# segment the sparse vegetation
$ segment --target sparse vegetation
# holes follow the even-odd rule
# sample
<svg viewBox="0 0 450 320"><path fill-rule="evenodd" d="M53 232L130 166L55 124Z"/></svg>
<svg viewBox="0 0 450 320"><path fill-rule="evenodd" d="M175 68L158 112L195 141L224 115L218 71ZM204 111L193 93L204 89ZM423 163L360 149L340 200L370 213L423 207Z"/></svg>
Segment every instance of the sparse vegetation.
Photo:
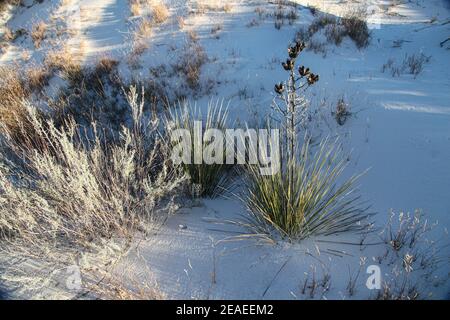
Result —
<svg viewBox="0 0 450 320"><path fill-rule="evenodd" d="M193 90L198 90L200 85L201 67L208 61L208 57L204 49L198 41L198 36L194 33L189 33L189 42L187 43L182 51L183 53L179 60L174 67L176 71L180 73L184 78L189 88Z"/></svg>
<svg viewBox="0 0 450 320"><path fill-rule="evenodd" d="M350 11L342 20L342 24L347 34L354 42L358 48L363 48L368 46L370 37L370 33L367 25L366 18L366 10L362 8L358 10Z"/></svg>
<svg viewBox="0 0 450 320"><path fill-rule="evenodd" d="M431 60L431 56L427 56L422 53L417 54L406 54L403 61L400 65L396 63L394 59L390 58L382 67L381 71L384 73L389 71L393 77L398 77L405 73L413 75L415 79L422 73L425 65Z"/></svg>
<svg viewBox="0 0 450 320"><path fill-rule="evenodd" d="M344 125L348 118L351 114L350 110L348 103L345 102L344 98L340 98L337 103L335 112L333 112L333 114L336 120L339 125Z"/></svg>

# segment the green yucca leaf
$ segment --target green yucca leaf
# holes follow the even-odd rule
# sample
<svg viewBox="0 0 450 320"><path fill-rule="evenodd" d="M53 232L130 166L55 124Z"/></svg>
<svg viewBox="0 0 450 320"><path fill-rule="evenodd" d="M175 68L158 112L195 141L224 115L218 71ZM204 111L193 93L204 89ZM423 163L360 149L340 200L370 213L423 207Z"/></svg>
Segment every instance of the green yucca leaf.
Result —
<svg viewBox="0 0 450 320"><path fill-rule="evenodd" d="M357 192L355 185L361 175L353 176L340 184L336 183L340 178L346 166L346 162L342 158L337 143L330 144L326 138L320 145L318 150L310 152L309 142L305 142L301 151L299 159L292 161L287 161L283 171L271 176L262 176L256 167L249 166L247 171L248 193L246 200L250 215L248 219L259 232L275 230L284 238L297 239L303 239L310 236L335 234L350 231L360 232L367 227L367 209ZM292 179L292 183L289 182L289 174ZM307 156L311 153L311 157Z"/></svg>

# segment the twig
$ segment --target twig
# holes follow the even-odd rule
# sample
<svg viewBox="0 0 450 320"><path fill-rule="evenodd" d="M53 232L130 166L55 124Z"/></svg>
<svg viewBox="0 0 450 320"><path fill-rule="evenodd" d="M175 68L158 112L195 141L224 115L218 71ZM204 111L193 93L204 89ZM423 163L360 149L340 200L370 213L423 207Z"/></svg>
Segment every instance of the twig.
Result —
<svg viewBox="0 0 450 320"><path fill-rule="evenodd" d="M271 281L268 286L265 290L262 296L263 298L267 292L270 288L284 267L285 267L288 262L292 257L291 255L284 263L275 275Z"/></svg>

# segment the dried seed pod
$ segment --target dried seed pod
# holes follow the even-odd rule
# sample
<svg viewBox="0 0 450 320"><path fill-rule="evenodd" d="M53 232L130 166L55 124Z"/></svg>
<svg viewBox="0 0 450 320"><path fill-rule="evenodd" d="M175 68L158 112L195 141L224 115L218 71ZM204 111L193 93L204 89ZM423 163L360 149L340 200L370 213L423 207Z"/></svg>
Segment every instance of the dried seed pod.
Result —
<svg viewBox="0 0 450 320"><path fill-rule="evenodd" d="M287 59L285 63L284 61L282 64L283 68L287 71L289 71L293 70L294 66L294 62L290 59Z"/></svg>
<svg viewBox="0 0 450 320"><path fill-rule="evenodd" d="M304 42L297 41L295 46L298 53L302 52L305 48L306 46Z"/></svg>
<svg viewBox="0 0 450 320"><path fill-rule="evenodd" d="M298 69L300 75L303 77L308 75L309 73L310 75L310 69L303 66L299 67L299 71Z"/></svg>
<svg viewBox="0 0 450 320"><path fill-rule="evenodd" d="M275 84L275 92L279 94L282 94L284 91L284 87L283 83L278 83L280 84Z"/></svg>
<svg viewBox="0 0 450 320"><path fill-rule="evenodd" d="M294 59L298 57L299 52L296 46L292 47L289 47L288 50L289 57L292 59Z"/></svg>
<svg viewBox="0 0 450 320"><path fill-rule="evenodd" d="M307 80L309 85L311 85L318 81L319 79L319 75L316 75L312 73L308 76Z"/></svg>

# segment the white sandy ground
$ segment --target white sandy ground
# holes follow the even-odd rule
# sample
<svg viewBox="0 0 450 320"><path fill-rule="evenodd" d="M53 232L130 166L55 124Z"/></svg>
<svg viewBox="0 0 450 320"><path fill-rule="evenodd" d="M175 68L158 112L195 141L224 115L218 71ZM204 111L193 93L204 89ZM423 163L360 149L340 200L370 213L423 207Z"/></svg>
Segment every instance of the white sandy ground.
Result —
<svg viewBox="0 0 450 320"><path fill-rule="evenodd" d="M388 7L389 1L376 1L379 13L370 20L373 24L371 43L368 48L358 50L348 38L338 47L328 44L326 56L307 51L302 56L302 62L320 75L320 81L312 91L312 102L320 111L316 131L324 136L339 134L347 150L351 150L348 175L371 169L361 180L361 193L372 205L377 226L382 227L387 222L389 210L411 212L421 208L430 222L440 221L430 237L444 237L442 251L444 265L438 273L439 279L429 279L433 298L448 298L450 292L448 283L450 250L447 229L450 225L450 45L442 47L438 44L450 36L450 1L438 0L419 0ZM219 298L330 299L367 298L376 294L365 287L367 276L364 269L386 250L383 244L362 246L345 245L341 242L359 243L360 237L348 235L319 239L338 242L333 244L312 239L298 244L262 244L255 239L224 241L243 229L211 223L210 218L231 220L239 218L246 211L236 199L204 200L200 207L182 209L180 213L171 217L156 235L137 241L127 258L120 260L124 267L130 268L141 278L150 270L160 289L170 298L214 299ZM85 63L93 63L98 56L105 55L116 57L121 61L120 70L124 77L151 77L148 70L175 59L182 53L187 31L195 29L211 61L202 69L202 84L213 84L210 95L190 97L203 107L211 97L230 100L231 117L253 124L266 115L273 97L271 92L275 82L284 80L286 76L278 64L286 57L286 48L300 25L308 25L314 19L306 7L298 6L299 19L291 26L287 24L277 31L270 17L253 27L246 26L253 19L258 19L255 8L264 7L269 12L274 8L265 1L232 1L231 13L213 12L197 15L188 14L199 3L187 0L165 1L172 13L169 21L155 29L149 41L150 46L140 58L142 67L134 71L127 66L126 59L131 47L129 33L135 19L129 17L128 1L123 0L69 1L63 6L55 0L20 9L7 23L11 29L30 28L34 21L55 19L54 25L64 25L73 35L63 34L60 39L67 39L75 51L83 44ZM48 50L60 45L61 41L45 41L40 49L35 50L29 37L15 42L0 59L1 64L40 63ZM406 74L396 77L381 72L382 65L390 58L401 64L405 54L422 53L432 58L418 78ZM342 127L337 126L330 112L342 95L351 106L354 116ZM320 280L326 273L331 275L330 290L322 294L318 288L314 295L302 290L305 279L314 275ZM342 1L297 0L300 5L315 5L319 10L341 16L346 7ZM350 278L355 277L360 269L356 291L352 297L346 288ZM392 266L381 264L384 279L392 278ZM175 19L177 15L184 15L185 25L181 31ZM375 234L366 239L366 243L380 243L379 237ZM217 38L210 30L217 25L222 25ZM404 41L400 47L393 46L399 40ZM179 80L175 77L170 79L175 86ZM30 53L25 62L24 52Z"/></svg>

